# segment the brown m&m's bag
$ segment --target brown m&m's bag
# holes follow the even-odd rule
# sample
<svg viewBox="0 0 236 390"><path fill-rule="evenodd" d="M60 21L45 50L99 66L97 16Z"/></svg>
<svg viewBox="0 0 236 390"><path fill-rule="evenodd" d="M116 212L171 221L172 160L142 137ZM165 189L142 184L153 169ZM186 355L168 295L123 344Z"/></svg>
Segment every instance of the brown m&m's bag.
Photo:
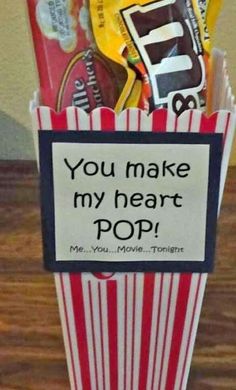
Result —
<svg viewBox="0 0 236 390"><path fill-rule="evenodd" d="M221 4L221 0L159 0L155 1L139 0L90 0L90 13L94 36L99 50L109 59L125 66L128 74L130 68L135 71L137 79L142 81L142 87L138 101L138 106L149 112L158 107L167 107L180 114L187 109L199 108L204 110L206 105L207 75L209 71L209 62L211 47L209 32L212 32ZM131 81L129 75L124 89L130 89Z"/></svg>

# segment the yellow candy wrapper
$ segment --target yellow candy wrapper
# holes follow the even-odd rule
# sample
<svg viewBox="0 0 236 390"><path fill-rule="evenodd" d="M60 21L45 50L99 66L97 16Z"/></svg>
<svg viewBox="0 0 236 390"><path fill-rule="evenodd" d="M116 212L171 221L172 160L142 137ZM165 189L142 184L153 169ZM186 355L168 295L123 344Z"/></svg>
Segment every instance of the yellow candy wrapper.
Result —
<svg viewBox="0 0 236 390"><path fill-rule="evenodd" d="M118 110L122 108L131 93L135 81L141 80L142 84L140 99L136 99L139 107L149 112L158 107L166 107L171 109L179 115L185 110L196 108L205 109L206 102L207 77L209 70L209 59L211 48L209 32L212 32L222 2L218 0L160 0L151 2L146 0L90 0L90 12L93 31L98 48L106 57L123 66L127 72L127 80L119 100Z"/></svg>
<svg viewBox="0 0 236 390"><path fill-rule="evenodd" d="M136 80L129 96L125 104L125 108L132 108L139 107L140 105L140 101L142 90L142 83L140 80Z"/></svg>

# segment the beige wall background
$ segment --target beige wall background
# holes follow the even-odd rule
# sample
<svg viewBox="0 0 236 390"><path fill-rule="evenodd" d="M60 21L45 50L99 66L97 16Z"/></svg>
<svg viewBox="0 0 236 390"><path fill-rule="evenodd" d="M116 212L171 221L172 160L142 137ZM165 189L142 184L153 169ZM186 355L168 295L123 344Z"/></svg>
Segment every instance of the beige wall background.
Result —
<svg viewBox="0 0 236 390"><path fill-rule="evenodd" d="M34 60L25 4L26 0L0 0L0 129L1 133L0 154L0 158L11 159L17 158L24 159L29 159L34 158L34 155L30 130L30 119L28 111L28 105L34 90L37 89L37 75ZM223 10L217 24L214 40L214 45L226 50L228 54L228 62L229 72L234 93L236 94L236 26L235 22L236 18L236 1L232 0L225 0ZM236 165L236 142L232 153L231 164Z"/></svg>

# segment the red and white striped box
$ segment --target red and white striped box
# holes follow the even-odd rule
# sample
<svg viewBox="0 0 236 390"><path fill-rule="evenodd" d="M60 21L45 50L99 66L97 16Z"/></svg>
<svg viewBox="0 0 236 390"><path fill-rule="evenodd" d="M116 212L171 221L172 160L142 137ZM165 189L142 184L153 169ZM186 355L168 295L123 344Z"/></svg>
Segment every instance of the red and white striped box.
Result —
<svg viewBox="0 0 236 390"><path fill-rule="evenodd" d="M187 383L207 277L207 274L192 273L140 273L60 273L55 274L55 281L65 346L71 389L76 390L186 390ZM233 138L236 119L234 102L226 73L222 77L220 110L208 118L198 110L187 111L178 117L172 112L165 110L157 110L149 115L137 109L128 109L117 116L111 109L103 108L97 109L89 114L75 107L69 107L59 114L47 107L40 107L34 102L31 109L35 134L39 129L58 131L62 130L75 131L123 131L168 132L223 133L224 147L221 175L220 198L221 202Z"/></svg>

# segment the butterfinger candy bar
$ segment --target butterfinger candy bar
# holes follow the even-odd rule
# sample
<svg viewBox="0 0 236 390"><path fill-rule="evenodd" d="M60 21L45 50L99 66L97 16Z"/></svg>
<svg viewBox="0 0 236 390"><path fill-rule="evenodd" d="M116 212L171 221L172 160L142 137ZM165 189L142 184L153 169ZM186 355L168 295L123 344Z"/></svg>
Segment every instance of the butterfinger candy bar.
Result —
<svg viewBox="0 0 236 390"><path fill-rule="evenodd" d="M40 82L41 102L43 105L47 105L59 111L65 107L73 105L81 108L88 112L97 107L106 106L114 108L121 92L123 90L124 76L122 68L117 71L117 66L106 60L98 51L95 44L91 30L88 10L86 1L80 0L27 0L35 50Z"/></svg>
<svg viewBox="0 0 236 390"><path fill-rule="evenodd" d="M213 1L205 0L160 0L151 2L146 0L119 0L115 2L108 0L90 0L90 10L94 33L97 44L102 53L109 58L123 57L127 63L127 67L135 68L138 78L141 78L143 85L140 102L146 109L152 110L157 107L167 107L179 114L188 109L198 108L205 109L208 66L210 51L210 39L208 29L208 23L213 28L217 12L213 5ZM217 1L216 7L219 11L220 1Z"/></svg>

